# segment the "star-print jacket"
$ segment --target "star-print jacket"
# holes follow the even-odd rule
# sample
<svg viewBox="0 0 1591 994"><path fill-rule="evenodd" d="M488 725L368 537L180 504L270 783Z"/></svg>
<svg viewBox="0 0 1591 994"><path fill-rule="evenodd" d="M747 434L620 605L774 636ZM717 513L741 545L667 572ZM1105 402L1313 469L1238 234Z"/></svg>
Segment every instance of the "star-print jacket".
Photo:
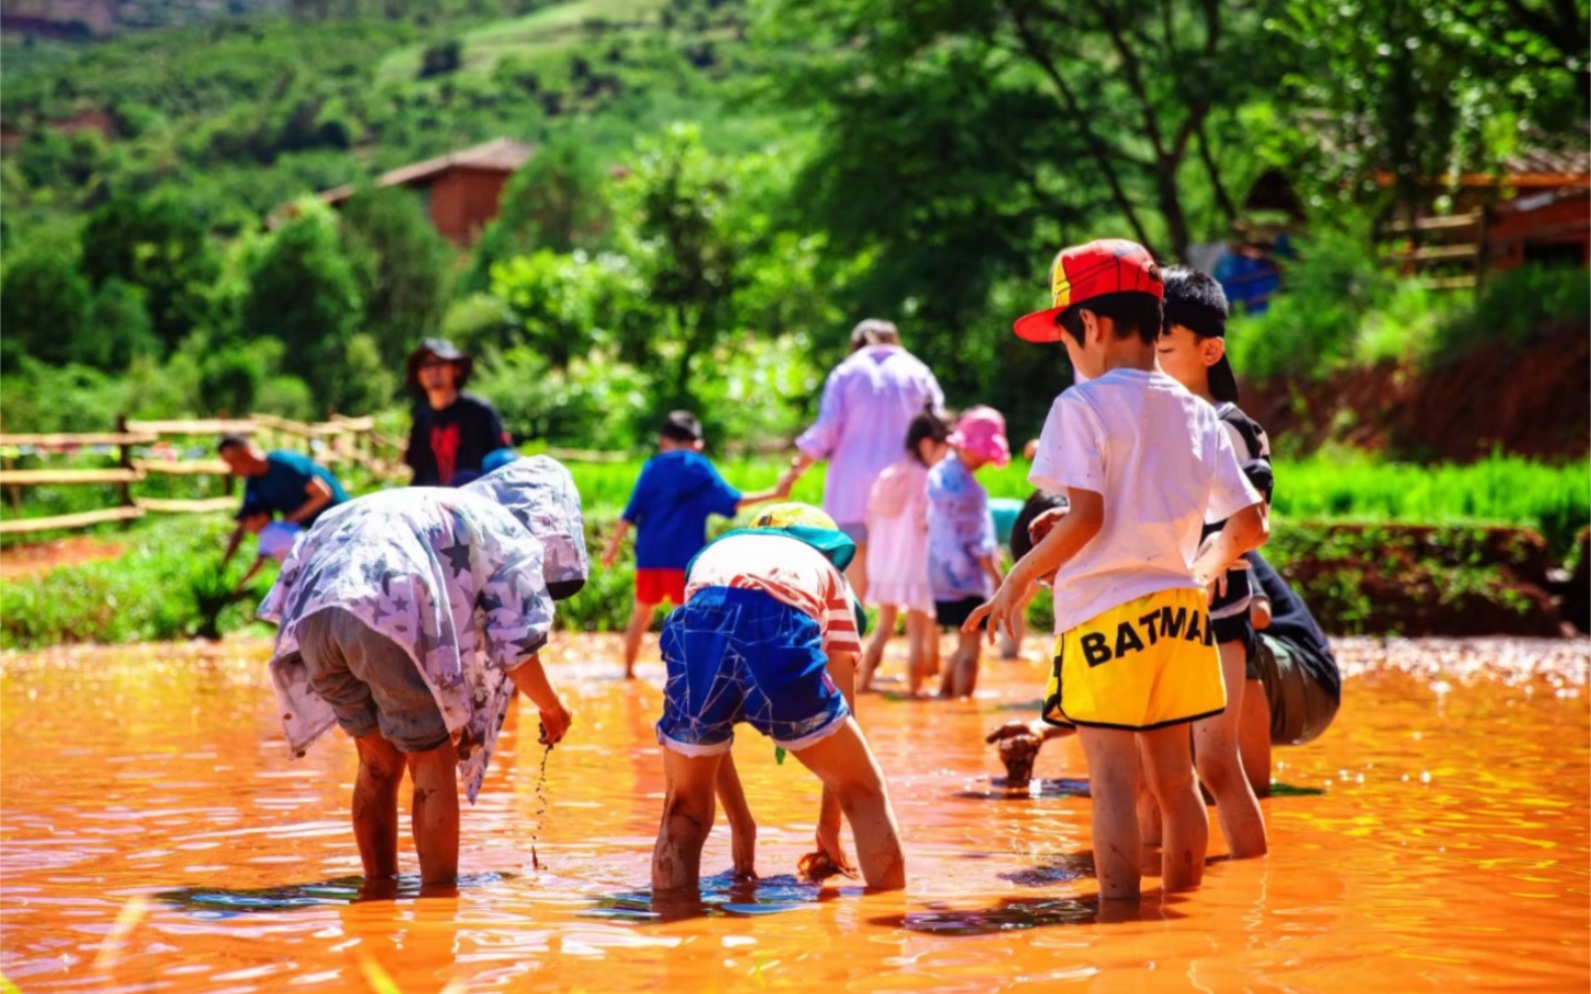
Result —
<svg viewBox="0 0 1591 994"><path fill-rule="evenodd" d="M298 756L336 723L331 707L313 691L297 644L299 621L325 608L340 607L408 651L431 689L447 727L458 742L461 774L471 803L475 800L514 686L506 674L545 643L553 621L553 606L543 574L543 545L514 514L484 494L437 488L412 488L373 493L329 510L305 536L261 605L259 616L280 626L271 668L289 748Z"/></svg>
<svg viewBox="0 0 1591 994"><path fill-rule="evenodd" d="M571 474L565 466L547 455L518 458L465 486L464 491L486 496L509 510L542 544L544 555L544 576L554 600L563 600L579 591L588 577L589 563L585 542L581 500Z"/></svg>

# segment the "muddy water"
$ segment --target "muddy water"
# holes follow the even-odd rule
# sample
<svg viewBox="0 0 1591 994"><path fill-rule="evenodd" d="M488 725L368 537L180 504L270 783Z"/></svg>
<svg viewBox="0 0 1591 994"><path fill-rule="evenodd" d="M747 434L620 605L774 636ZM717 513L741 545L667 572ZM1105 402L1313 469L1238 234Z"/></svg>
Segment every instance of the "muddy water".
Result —
<svg viewBox="0 0 1591 994"><path fill-rule="evenodd" d="M543 824L535 822L539 748L533 712L514 716L478 806L464 812L464 883L455 894L420 897L411 878L380 899L358 900L358 862L346 818L355 759L346 740L330 739L296 763L286 758L263 674L264 644L67 650L5 659L0 703L0 970L23 991L372 991L379 968L405 992L456 990L1144 991L1585 990L1588 982L1588 733L1585 643L1345 644L1351 674L1338 724L1317 744L1277 752L1276 779L1294 789L1265 802L1274 854L1264 861L1228 863L1217 831L1204 889L1101 920L1088 870L1088 801L1075 795L1085 771L1074 743L1047 745L1036 769L1057 791L1013 801L988 783L999 767L980 734L1031 706L1041 682L1042 664L992 664L977 701L944 705L867 697L862 717L889 778L907 845L910 885L905 895L864 895L852 884L820 892L788 876L810 842L817 795L813 781L748 730L736 750L759 829L760 888L735 892L718 876L699 907L652 908L642 890L663 786L650 726L659 711L658 667L631 685L613 679L615 644L595 641L566 646L551 670L576 710L576 731L550 757ZM705 856L711 872L728 869L728 840L720 827Z"/></svg>

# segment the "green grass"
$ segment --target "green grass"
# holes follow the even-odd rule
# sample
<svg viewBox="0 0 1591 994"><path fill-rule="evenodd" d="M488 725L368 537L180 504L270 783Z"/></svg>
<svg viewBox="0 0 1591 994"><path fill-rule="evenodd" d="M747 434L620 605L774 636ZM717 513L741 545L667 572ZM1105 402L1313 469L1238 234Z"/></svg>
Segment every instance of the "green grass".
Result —
<svg viewBox="0 0 1591 994"><path fill-rule="evenodd" d="M1380 463L1353 452L1277 462L1275 511L1282 517L1298 519L1375 521L1428 524L1492 523L1537 528L1559 553L1565 551L1575 532L1591 521L1591 461L1554 465L1500 455L1469 466ZM588 511L621 511L639 473L642 459L616 463L569 463ZM714 461L732 485L749 491L774 485L784 461L765 457L731 457ZM1034 489L1027 483L1029 464L1019 459L1003 469L986 468L977 475L991 496L1025 499ZM810 469L791 496L793 500L821 503L825 466Z"/></svg>

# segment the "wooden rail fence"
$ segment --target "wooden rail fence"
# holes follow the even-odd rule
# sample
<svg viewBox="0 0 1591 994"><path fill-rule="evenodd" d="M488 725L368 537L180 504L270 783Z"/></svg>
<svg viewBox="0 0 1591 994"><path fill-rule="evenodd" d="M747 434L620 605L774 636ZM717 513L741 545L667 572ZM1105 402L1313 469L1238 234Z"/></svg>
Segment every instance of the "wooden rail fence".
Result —
<svg viewBox="0 0 1591 994"><path fill-rule="evenodd" d="M0 448L33 447L42 453L86 447L113 447L118 466L100 468L16 469L11 456L0 460L0 485L11 495L13 511L20 507L20 488L39 486L115 485L120 493L119 505L96 510L43 517L9 517L0 521L0 535L84 528L114 522L130 523L148 514L213 513L236 508L235 481L220 458L162 459L136 454L135 450L158 444L163 438L200 436L213 439L230 433L250 437L272 448L299 447L324 465L354 465L377 479L389 479L399 470L402 445L377 433L372 419L336 417L326 423L310 424L259 414L247 420L218 419L136 420L120 418L114 432L60 433L0 433ZM153 476L221 477L227 496L196 499L141 497L133 494L133 486Z"/></svg>

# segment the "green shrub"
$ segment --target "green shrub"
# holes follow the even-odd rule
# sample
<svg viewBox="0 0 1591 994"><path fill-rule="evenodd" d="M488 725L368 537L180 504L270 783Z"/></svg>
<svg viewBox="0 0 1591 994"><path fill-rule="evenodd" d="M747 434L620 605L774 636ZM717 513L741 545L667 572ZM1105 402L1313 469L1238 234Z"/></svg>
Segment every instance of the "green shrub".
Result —
<svg viewBox="0 0 1591 994"><path fill-rule="evenodd" d="M1478 346L1500 341L1518 349L1529 345L1545 332L1561 329L1586 329L1591 323L1591 276L1585 268L1552 268L1530 265L1489 277L1477 295L1471 308L1459 310L1445 317L1436 328L1430 354L1433 362L1447 362Z"/></svg>

